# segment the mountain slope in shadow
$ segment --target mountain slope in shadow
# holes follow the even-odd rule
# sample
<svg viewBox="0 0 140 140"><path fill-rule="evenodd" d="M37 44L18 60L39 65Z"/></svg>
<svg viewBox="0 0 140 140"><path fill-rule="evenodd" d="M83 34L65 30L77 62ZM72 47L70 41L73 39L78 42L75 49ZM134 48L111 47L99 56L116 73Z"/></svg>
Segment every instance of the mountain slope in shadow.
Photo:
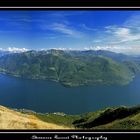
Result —
<svg viewBox="0 0 140 140"><path fill-rule="evenodd" d="M109 108L99 113L97 112L98 115L97 116L91 115L90 114L87 118L86 115L85 115L78 120L75 120L73 123L76 128L85 129L140 129L140 107L133 107L129 108L125 107L121 106L123 107L111 108Z"/></svg>

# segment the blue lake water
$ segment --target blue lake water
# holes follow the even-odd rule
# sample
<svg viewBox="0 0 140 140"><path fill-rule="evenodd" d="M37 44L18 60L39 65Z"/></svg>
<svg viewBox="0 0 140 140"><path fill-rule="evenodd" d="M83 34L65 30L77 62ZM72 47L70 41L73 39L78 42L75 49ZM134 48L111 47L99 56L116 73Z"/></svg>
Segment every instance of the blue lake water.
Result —
<svg viewBox="0 0 140 140"><path fill-rule="evenodd" d="M140 76L137 76L129 85L123 86L86 86L70 88L67 88L56 82L40 80L30 80L26 79L18 78L11 76L1 74L0 77L0 105L2 105L13 108L23 108L36 111L37 112L47 113L48 112L63 112L69 114L78 114L88 112L90 112L107 107L123 105L130 106L135 105L139 105L140 103Z"/></svg>

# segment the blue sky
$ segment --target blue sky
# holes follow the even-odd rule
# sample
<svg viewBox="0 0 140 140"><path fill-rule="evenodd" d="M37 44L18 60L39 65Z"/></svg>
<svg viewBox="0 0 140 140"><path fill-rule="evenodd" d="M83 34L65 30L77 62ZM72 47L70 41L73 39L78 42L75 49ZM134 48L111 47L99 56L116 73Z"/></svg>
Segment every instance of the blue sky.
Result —
<svg viewBox="0 0 140 140"><path fill-rule="evenodd" d="M69 11L67 10L63 11L59 10L55 11L51 10L46 11L40 10L33 11L26 10L28 11L21 11L15 10L17 11L0 11L0 48L6 49L7 48L13 48L13 47L17 48L38 49L61 48L61 49L65 48L78 49L92 49L96 50L98 49L111 50L111 51L135 54L140 53L140 11L127 11L119 10L121 11L101 10L81 10Z"/></svg>

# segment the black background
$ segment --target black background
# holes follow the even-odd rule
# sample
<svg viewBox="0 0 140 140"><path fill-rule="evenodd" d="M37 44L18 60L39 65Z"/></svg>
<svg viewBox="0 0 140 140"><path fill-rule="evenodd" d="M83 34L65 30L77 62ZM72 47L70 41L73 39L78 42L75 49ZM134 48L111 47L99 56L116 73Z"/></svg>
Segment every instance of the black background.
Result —
<svg viewBox="0 0 140 140"><path fill-rule="evenodd" d="M140 5L140 1L138 0L0 0L0 6L75 6L73 7L78 6L138 6Z"/></svg>
<svg viewBox="0 0 140 140"><path fill-rule="evenodd" d="M93 137L93 139L91 140L106 140L104 139L94 139L94 137L106 137L107 139L108 140L140 140L140 133L132 132L129 131L128 133L120 132L121 133L116 133L116 131L110 132L108 130L108 133L102 132L103 131L96 133L98 132L95 132L89 131L91 133L85 133L88 132L88 131L81 131L80 133L77 131L55 131L57 130L51 131L35 131L31 130L33 131L4 131L6 132L5 134L3 130L3 133L0 133L0 140L32 140L32 136L43 137L52 137L52 138L52 140L56 140L54 139L53 138L56 136L54 135L58 135L58 137L67 137L67 136L71 137L73 135L78 135L79 137L82 136L89 137ZM77 140L79 139L74 138L76 139L69 139L70 140ZM84 140L85 139L81 139L79 140ZM67 140L67 139L63 139L63 140ZM44 133L41 132L46 132ZM86 140L88 140L87 138ZM10 133L11 132L13 133ZM40 132L42 133L39 133ZM51 133L52 132L54 133Z"/></svg>

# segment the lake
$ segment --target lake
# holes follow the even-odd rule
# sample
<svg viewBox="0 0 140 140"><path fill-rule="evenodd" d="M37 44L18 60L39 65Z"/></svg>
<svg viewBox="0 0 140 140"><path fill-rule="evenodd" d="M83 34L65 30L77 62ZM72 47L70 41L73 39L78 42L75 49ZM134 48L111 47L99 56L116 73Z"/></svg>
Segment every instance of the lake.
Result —
<svg viewBox="0 0 140 140"><path fill-rule="evenodd" d="M129 106L136 105L140 104L140 76L137 76L129 85L123 86L85 86L81 87L67 88L56 82L40 80L31 80L19 78L7 75L0 74L0 105L2 105L8 107L21 109L23 108L36 111L37 112L45 113L56 112L63 112L67 114L80 114L82 113L95 111L99 109L103 109L106 107L116 106L123 105Z"/></svg>

